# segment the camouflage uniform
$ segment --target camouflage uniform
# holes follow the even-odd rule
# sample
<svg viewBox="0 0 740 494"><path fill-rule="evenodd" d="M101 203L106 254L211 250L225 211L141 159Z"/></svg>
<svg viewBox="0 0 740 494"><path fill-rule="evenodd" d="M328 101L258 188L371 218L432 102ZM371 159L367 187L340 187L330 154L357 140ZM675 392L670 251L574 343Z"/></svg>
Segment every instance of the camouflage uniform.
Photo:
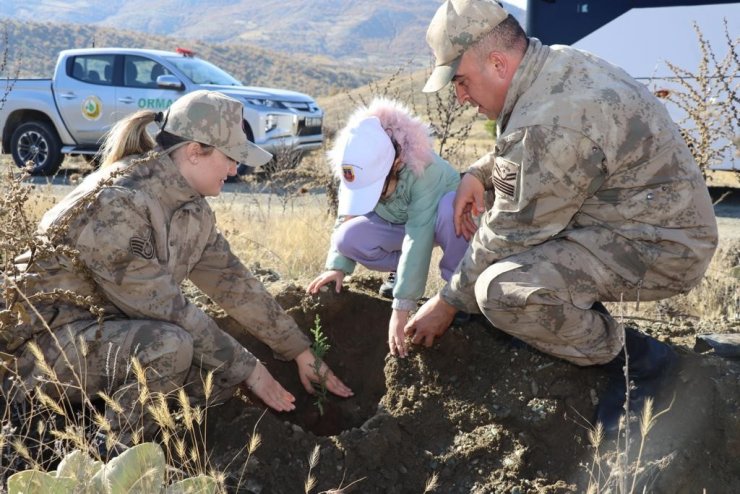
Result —
<svg viewBox="0 0 740 494"><path fill-rule="evenodd" d="M103 390L113 394L133 415L126 419L138 424L141 411L135 409L135 379L125 369L134 355L147 367L151 391L169 392L185 384L190 397L202 398L201 380L206 371L214 371L214 394L209 401L226 398L254 370L256 358L232 337L219 329L213 319L184 297L180 284L188 278L244 327L285 359L292 359L311 345L308 339L259 282L231 251L227 241L216 227L215 216L206 200L190 187L168 155L163 153L145 159L129 158L94 173L42 218L38 234L45 242L78 250L83 270L60 247L54 257L31 260L30 252L15 261L22 273L16 281L27 295L61 289L96 298L105 313L102 327L86 308L61 299L33 303L52 331L47 333L38 319L16 329L32 334L61 381L77 383L72 370L83 379L88 395ZM40 372L26 345L17 349L19 373L31 388Z"/></svg>
<svg viewBox="0 0 740 494"><path fill-rule="evenodd" d="M700 281L717 246L717 228L711 201L702 175L664 106L644 86L619 69L585 52L562 46L546 46L532 38L513 80L497 123L498 137L494 150L468 170L496 194L493 207L487 211L464 259L441 295L449 303L466 312L483 312L497 327L548 353L580 365L609 362L623 345L617 321L590 308L595 301L655 300L686 292Z"/></svg>

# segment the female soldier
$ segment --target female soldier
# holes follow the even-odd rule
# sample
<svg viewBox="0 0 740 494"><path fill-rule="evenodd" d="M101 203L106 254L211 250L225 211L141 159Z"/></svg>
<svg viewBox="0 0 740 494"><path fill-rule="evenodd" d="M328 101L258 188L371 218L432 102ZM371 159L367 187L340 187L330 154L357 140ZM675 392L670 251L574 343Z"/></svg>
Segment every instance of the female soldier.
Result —
<svg viewBox="0 0 740 494"><path fill-rule="evenodd" d="M467 248L468 240L455 234L452 203L460 175L451 165L433 152L429 128L399 102L378 97L367 106L357 109L340 132L329 155L329 160L340 181L338 216L326 264L326 270L308 285L308 293L317 293L320 287L333 281L339 293L345 274L351 274L357 262L373 270L397 272L393 296L388 342L391 354L405 357L407 352L404 340L403 329L418 300L424 293L434 243L441 245L443 253L439 266L443 278L448 281Z"/></svg>
<svg viewBox="0 0 740 494"><path fill-rule="evenodd" d="M312 392L311 381L323 380L330 391L345 398L353 394L322 362L317 375L309 340L231 250L216 226L214 214L205 198L219 194L227 177L235 175L238 162L258 167L272 156L248 141L242 126L242 103L215 91L195 91L177 100L164 115L143 110L119 122L109 133L103 147L103 165L42 218L38 231L39 238L55 251L53 255L36 259L30 251L16 259L18 287L34 305L25 312L36 316L16 327L18 374L28 389L37 385L37 363L24 340L33 338L62 383L75 382L89 396L105 389L126 413L113 415L110 409L105 411L115 430L138 425L143 417L135 381L125 370L135 356L146 370L149 391L168 393L182 386L194 400L205 400L202 377L209 370L215 375L209 401L227 399L239 385L249 389L277 412L294 409L294 399L250 352L218 327L215 321L185 297L180 284L188 278L236 320L285 359L296 361L300 378L307 391ZM89 296L102 311L103 324L69 297L43 297L57 288L65 290L79 299ZM153 142L145 128L154 121L160 126Z"/></svg>

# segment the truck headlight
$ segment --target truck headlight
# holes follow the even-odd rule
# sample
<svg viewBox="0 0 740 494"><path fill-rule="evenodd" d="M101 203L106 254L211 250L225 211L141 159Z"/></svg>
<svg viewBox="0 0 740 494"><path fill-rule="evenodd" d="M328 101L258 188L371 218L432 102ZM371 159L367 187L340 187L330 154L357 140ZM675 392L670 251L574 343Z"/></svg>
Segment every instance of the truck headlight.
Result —
<svg viewBox="0 0 740 494"><path fill-rule="evenodd" d="M279 102L274 100L262 98L246 98L245 101L254 106L258 106L270 108L280 108L281 106Z"/></svg>
<svg viewBox="0 0 740 494"><path fill-rule="evenodd" d="M264 130L265 134L266 133L272 130L277 127L277 124L278 120L277 115L273 114L268 114L265 119Z"/></svg>

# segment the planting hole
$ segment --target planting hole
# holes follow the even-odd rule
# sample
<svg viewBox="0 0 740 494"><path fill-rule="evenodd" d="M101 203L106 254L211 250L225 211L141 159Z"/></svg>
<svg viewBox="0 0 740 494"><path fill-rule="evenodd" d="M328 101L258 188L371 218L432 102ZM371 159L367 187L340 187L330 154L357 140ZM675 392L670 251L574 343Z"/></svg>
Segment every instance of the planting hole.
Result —
<svg viewBox="0 0 740 494"><path fill-rule="evenodd" d="M319 408L316 395L307 394L299 380L296 366L292 362L286 363L275 360L270 349L248 336L239 335L238 339L265 364L272 375L288 390L294 395L296 408L293 412L276 414L280 418L291 422L316 435L329 436L360 426L376 413L378 403L386 391L384 371L385 358L388 353L387 341L387 329L391 311L389 301L358 292L344 290L340 295L328 290L313 298L298 289L291 288L279 294L276 298L310 338L318 314L322 332L331 346L324 359L334 373L353 390L354 396L345 399L327 393ZM223 320L218 323L231 334L236 336L232 321Z"/></svg>

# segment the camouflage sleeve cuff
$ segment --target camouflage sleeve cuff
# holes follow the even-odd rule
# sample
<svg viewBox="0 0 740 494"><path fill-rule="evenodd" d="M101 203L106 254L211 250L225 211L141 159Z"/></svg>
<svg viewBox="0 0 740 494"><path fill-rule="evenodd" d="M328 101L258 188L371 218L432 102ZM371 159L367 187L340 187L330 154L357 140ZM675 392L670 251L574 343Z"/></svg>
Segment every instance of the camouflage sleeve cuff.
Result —
<svg viewBox="0 0 740 494"><path fill-rule="evenodd" d="M407 311L412 311L418 307L417 301L408 299L393 299L392 305L392 309L396 310Z"/></svg>
<svg viewBox="0 0 740 494"><path fill-rule="evenodd" d="M481 182L484 186L485 190L491 190L494 188L492 179L494 160L493 154L489 153L478 160L469 167L465 172L465 173L473 176Z"/></svg>
<svg viewBox="0 0 740 494"><path fill-rule="evenodd" d="M296 335L295 341L289 344L289 349L282 352L279 356L286 361L290 361L293 360L307 349L310 348L311 344L307 336L301 332L301 336L300 337Z"/></svg>
<svg viewBox="0 0 740 494"><path fill-rule="evenodd" d="M474 296L470 297L464 295L459 292L452 289L449 283L447 283L440 292L440 297L447 303L451 305L460 311L466 312L470 314L477 314L481 312Z"/></svg>

